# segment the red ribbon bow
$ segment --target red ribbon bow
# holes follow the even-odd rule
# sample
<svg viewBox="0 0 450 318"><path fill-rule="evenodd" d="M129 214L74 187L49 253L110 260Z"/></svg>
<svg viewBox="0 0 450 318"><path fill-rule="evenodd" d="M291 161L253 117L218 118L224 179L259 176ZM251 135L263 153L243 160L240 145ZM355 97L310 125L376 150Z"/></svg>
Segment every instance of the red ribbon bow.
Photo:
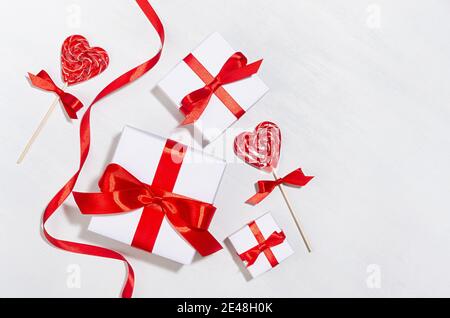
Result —
<svg viewBox="0 0 450 318"><path fill-rule="evenodd" d="M229 84L249 77L257 73L260 67L262 60L247 65L247 59L241 52L235 53L227 60L217 76L215 77L209 73L203 65L190 53L184 60L188 65L200 78L205 83L204 87L189 94L182 99L180 110L186 117L182 124L183 125L191 124L198 120L206 108L212 96L215 94L236 117L240 118L245 112L239 105L225 90L221 85Z"/></svg>
<svg viewBox="0 0 450 318"><path fill-rule="evenodd" d="M75 201L83 214L110 214L128 212L144 208L143 217L157 217L165 215L176 230L181 235L203 256L209 255L223 248L219 243L208 231L209 226L216 209L213 205L169 192L161 188L143 183L136 178L121 166L116 164L110 164L107 168L99 183L101 193L85 193L73 192ZM159 229L151 228L146 228L142 231L156 231L156 233L136 233L132 245L147 250L149 237L156 239Z"/></svg>
<svg viewBox="0 0 450 318"><path fill-rule="evenodd" d="M284 184L286 185L299 187L304 186L310 182L314 177L310 176L305 176L300 168L285 176L285 177L274 180L262 180L257 182L258 192L245 202L249 204L255 205L259 203L263 200L278 186Z"/></svg>
<svg viewBox="0 0 450 318"><path fill-rule="evenodd" d="M281 244L285 241L286 237L284 232L273 232L270 237L266 240L262 241L258 241L258 245L243 253L239 255L242 261L246 262L248 267L254 264L260 254L264 253L273 267L278 266L278 262L273 254L270 250L271 248Z"/></svg>
<svg viewBox="0 0 450 318"><path fill-rule="evenodd" d="M48 91L56 93L59 97L62 104L65 110L69 117L73 119L78 119L76 114L83 106L80 100L71 94L65 92L57 86L46 71L42 70L36 75L28 73L30 79L33 86Z"/></svg>

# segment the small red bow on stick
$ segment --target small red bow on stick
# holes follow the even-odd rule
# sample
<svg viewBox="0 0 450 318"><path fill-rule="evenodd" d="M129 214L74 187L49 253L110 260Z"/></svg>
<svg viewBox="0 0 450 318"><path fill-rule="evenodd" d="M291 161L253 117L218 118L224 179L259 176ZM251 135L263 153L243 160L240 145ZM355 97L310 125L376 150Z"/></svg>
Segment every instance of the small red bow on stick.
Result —
<svg viewBox="0 0 450 318"><path fill-rule="evenodd" d="M309 176L305 176L301 169L299 168L285 176L285 177L274 180L261 180L257 182L258 192L245 202L249 204L255 205L259 203L267 197L277 186L284 185L292 186L297 187L301 187L306 185L315 177Z"/></svg>
<svg viewBox="0 0 450 318"><path fill-rule="evenodd" d="M244 111L237 105L229 94L223 89L223 85L232 83L249 77L257 73L262 63L262 60L249 64L243 53L237 52L227 60L217 76L213 77L191 54L184 60L193 68L197 68L197 72L205 82L205 86L185 96L182 101L180 110L186 117L182 125L192 124L198 120L206 108L211 98L215 93L219 94L222 101L238 118L243 115Z"/></svg>
<svg viewBox="0 0 450 318"><path fill-rule="evenodd" d="M77 98L71 94L64 92L64 89L59 89L46 71L42 70L36 75L28 73L31 83L36 87L48 91L53 92L58 95L61 102L65 110L69 117L73 119L78 119L76 114L83 106L82 102Z"/></svg>

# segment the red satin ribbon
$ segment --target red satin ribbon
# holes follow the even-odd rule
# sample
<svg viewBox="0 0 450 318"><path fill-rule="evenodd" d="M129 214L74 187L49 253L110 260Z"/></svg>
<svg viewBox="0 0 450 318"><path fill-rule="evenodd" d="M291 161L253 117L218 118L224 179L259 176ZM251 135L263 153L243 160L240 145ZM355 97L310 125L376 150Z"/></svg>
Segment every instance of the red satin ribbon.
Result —
<svg viewBox="0 0 450 318"><path fill-rule="evenodd" d="M182 125L192 124L199 119L206 108L212 96L215 94L222 102L233 114L236 118L240 118L245 112L241 107L222 86L223 85L235 82L249 77L257 73L261 65L262 60L247 65L247 58L239 52L234 54L227 60L217 76L215 78L191 53L183 60L196 74L206 85L202 88L197 90L189 94L182 99L180 110L186 117Z"/></svg>
<svg viewBox="0 0 450 318"><path fill-rule="evenodd" d="M77 171L58 192L51 200L44 211L42 222L43 233L47 240L56 247L68 251L76 253L90 255L119 260L126 264L128 272L124 287L122 291L122 297L127 298L132 297L134 286L134 272L128 261L120 254L112 250L96 246L61 240L58 239L49 234L46 228L46 223L50 218L64 202L71 193L76 183L88 156L90 147L90 118L92 107L98 102L107 96L130 83L139 78L153 68L157 63L161 56L165 37L164 28L157 14L147 0L135 0L139 6L157 32L161 42L161 47L156 54L151 59L136 67L130 70L113 81L102 90L95 98L82 117L80 125L80 163Z"/></svg>
<svg viewBox="0 0 450 318"><path fill-rule="evenodd" d="M254 205L259 203L263 200L278 186L284 184L284 185L293 186L299 187L304 186L310 182L314 177L310 176L305 176L300 168L282 178L275 180L266 180L258 181L257 184L258 188L258 192L245 202L249 204Z"/></svg>
<svg viewBox="0 0 450 318"><path fill-rule="evenodd" d="M222 248L218 241L207 231L216 209L212 204L199 201L170 192L153 184L149 185L141 182L122 167L116 164L111 164L107 168L99 183L101 193L85 193L73 192L74 198L82 213L92 215L111 214L135 211L141 208L145 208L142 215L144 219L154 219L160 225L165 215L176 231L181 235L203 256L212 254ZM153 247L154 242L146 242L150 239L156 240L159 229L138 226L137 233L133 241L134 246L147 250L151 252L153 248L147 249L149 244ZM142 238L136 241L136 236Z"/></svg>
<svg viewBox="0 0 450 318"><path fill-rule="evenodd" d="M182 164L187 147L168 139L163 151L152 182L153 185L172 193ZM143 212L133 239L132 246L138 247L147 251L152 252L157 236L165 215L162 210L154 210L149 213L147 208Z"/></svg>
<svg viewBox="0 0 450 318"><path fill-rule="evenodd" d="M48 91L56 93L59 97L62 104L65 110L69 117L73 119L77 119L77 113L83 106L80 100L79 100L74 96L70 94L65 92L57 86L46 71L42 70L36 75L28 73L32 85L38 88Z"/></svg>
<svg viewBox="0 0 450 318"><path fill-rule="evenodd" d="M258 245L243 253L239 255L242 261L246 262L247 266L248 267L254 264L260 254L264 253L272 267L279 265L278 261L275 256L271 250L271 248L281 244L285 241L286 237L284 232L274 232L268 237L270 238L265 239L262 233L257 225L255 220L248 225L253 234L258 241Z"/></svg>

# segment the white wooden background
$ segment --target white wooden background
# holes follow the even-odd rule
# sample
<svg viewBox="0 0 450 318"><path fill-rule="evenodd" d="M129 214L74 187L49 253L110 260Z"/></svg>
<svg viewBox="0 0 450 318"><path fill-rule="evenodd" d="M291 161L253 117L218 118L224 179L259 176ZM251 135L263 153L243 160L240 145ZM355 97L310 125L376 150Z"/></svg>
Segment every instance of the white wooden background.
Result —
<svg viewBox="0 0 450 318"><path fill-rule="evenodd" d="M77 186L78 190L95 190L97 180L110 157L122 127L126 124L168 136L177 125L177 118L151 93L154 86L173 66L210 33L220 31L236 49L242 49L253 59L265 57L261 75L272 91L235 125L234 129L249 129L265 119L277 122L283 131L283 152L279 173L283 174L299 166L316 177L307 188L287 190L312 241L314 252L308 256L278 191L256 209L242 203L252 192L254 182L262 176L259 172L235 161L229 144L224 146L225 136L206 150L224 155L230 162L217 199L219 211L212 228L222 239L245 223L270 209L288 235L296 254L275 270L253 281L247 281L227 249L182 269L172 263L85 232L88 218L81 217L70 200L50 224L51 231L59 237L103 244L123 251L134 265L137 279L135 297L239 296L272 297L284 296L315 297L449 296L450 190L449 63L450 3L446 0L260 0L172 1L153 0L153 4L166 25L167 43L162 60L156 69L137 82L100 103L93 112L93 146L88 163ZM124 266L119 262L66 253L49 246L41 237L39 225L41 214L48 201L75 170L78 163L78 122L69 123L59 108L23 165L17 166L15 162L23 146L55 96L30 88L25 76L27 71L38 72L43 67L59 81L59 47L66 36L79 32L109 51L112 63L104 75L70 90L88 103L102 87L120 74L153 55L157 48L157 36L133 1L30 0L0 2L0 72L2 79L0 87L0 296L89 297L118 297L124 278ZM73 279L78 273L80 286Z"/></svg>

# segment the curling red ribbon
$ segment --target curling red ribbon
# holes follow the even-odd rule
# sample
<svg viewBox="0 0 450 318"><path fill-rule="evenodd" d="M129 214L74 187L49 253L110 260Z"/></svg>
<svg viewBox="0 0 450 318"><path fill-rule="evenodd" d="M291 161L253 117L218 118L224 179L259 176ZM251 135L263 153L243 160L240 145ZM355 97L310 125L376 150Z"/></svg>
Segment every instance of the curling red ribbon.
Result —
<svg viewBox="0 0 450 318"><path fill-rule="evenodd" d="M263 200L278 186L283 184L285 185L299 187L304 186L310 182L314 177L310 176L305 176L300 168L290 173L284 177L276 180L266 180L258 181L257 184L258 188L258 192L245 202L249 204L255 205L259 203Z"/></svg>
<svg viewBox="0 0 450 318"><path fill-rule="evenodd" d="M28 72L29 76L32 85L38 88L48 91L53 92L58 95L63 106L65 110L69 117L73 119L77 119L77 113L83 106L80 100L79 100L74 96L70 94L65 92L57 86L46 71L42 70L36 76Z"/></svg>
<svg viewBox="0 0 450 318"><path fill-rule="evenodd" d="M258 245L243 253L239 255L242 261L246 262L247 266L248 267L254 264L258 257L263 253L266 257L273 268L279 264L279 263L275 256L270 249L281 244L285 241L286 237L284 232L273 232L266 240L260 230L255 221L253 221L248 225L253 234L258 242Z"/></svg>
<svg viewBox="0 0 450 318"><path fill-rule="evenodd" d="M182 125L192 124L199 119L209 103L214 93L233 114L236 118L240 118L245 112L242 108L223 87L223 85L232 83L249 77L257 73L263 60L260 60L251 64L247 64L247 58L240 52L234 54L227 60L217 76L214 77L191 53L183 60L206 85L202 88L197 90L189 94L182 99L180 110L185 115L185 119L182 123Z"/></svg>
<svg viewBox="0 0 450 318"><path fill-rule="evenodd" d="M161 56L165 37L164 28L157 14L147 0L135 0L139 6L157 32L162 46L152 58L138 66L128 71L107 85L95 98L82 117L80 125L80 162L78 170L75 173L50 201L44 212L42 222L43 233L47 240L56 247L71 252L119 260L126 264L128 273L122 292L122 297L127 298L132 297L134 286L134 272L129 262L120 254L112 250L96 246L79 243L75 242L60 240L50 235L46 228L46 223L72 192L88 156L90 147L90 117L93 106L101 100L114 92L139 78L152 69L157 63Z"/></svg>
<svg viewBox="0 0 450 318"><path fill-rule="evenodd" d="M149 185L141 182L122 167L116 164L111 164L107 168L99 183L101 193L85 193L73 192L75 200L82 214L110 214L137 211L137 209L144 208L140 223L154 222L160 225L165 215L177 232L181 235L203 256L209 255L221 249L221 246L208 231L208 228L216 209L212 204L199 201L170 192L153 184ZM142 223L137 229L132 245L151 252L160 228L142 226Z"/></svg>

